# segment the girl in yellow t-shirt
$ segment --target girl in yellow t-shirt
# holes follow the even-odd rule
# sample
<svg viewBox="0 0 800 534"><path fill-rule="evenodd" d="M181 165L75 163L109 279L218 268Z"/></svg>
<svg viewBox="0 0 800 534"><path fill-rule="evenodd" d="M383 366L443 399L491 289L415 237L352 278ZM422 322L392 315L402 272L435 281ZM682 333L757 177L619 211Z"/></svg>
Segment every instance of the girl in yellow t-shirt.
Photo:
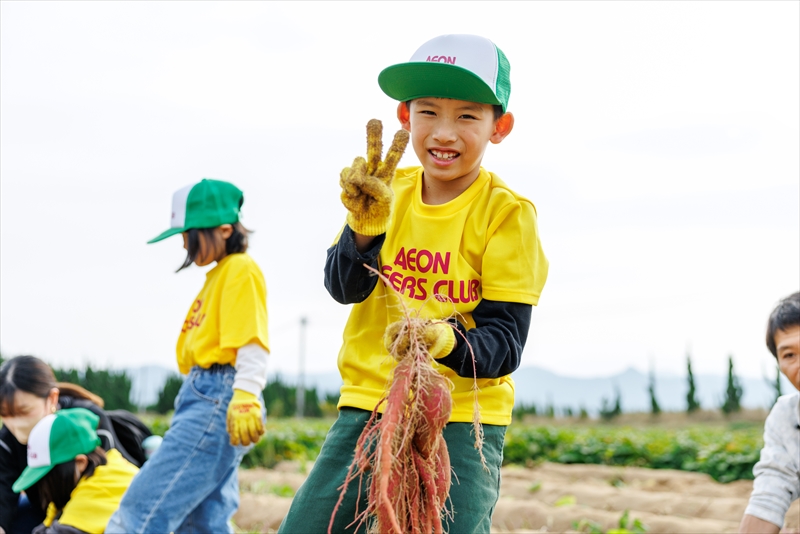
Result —
<svg viewBox="0 0 800 534"><path fill-rule="evenodd" d="M123 494L138 471L137 467L129 462L115 449L104 451L96 431L99 421L99 416L84 408L73 408L58 411L43 418L32 428L27 445L27 466L12 487L15 492L26 491L35 486L41 498L43 507L48 508L48 515L43 524L33 530L38 534L53 534L82 532L92 534L102 534L113 512L117 509Z"/></svg>
<svg viewBox="0 0 800 534"><path fill-rule="evenodd" d="M149 242L156 242L178 233L182 234L187 256L179 271L193 263L199 266L215 265L206 275L205 284L190 306L178 337L177 360L180 371L188 375L176 399L173 421L160 447L144 466L126 493L118 510L109 522L106 533L191 531L195 525L208 532L233 532L229 522L239 504L237 469L243 456L264 432L261 396L266 383L266 363L268 352L266 286L262 272L252 258L246 254L248 232L238 220L244 194L233 184L216 180L204 179L173 194L171 227Z"/></svg>

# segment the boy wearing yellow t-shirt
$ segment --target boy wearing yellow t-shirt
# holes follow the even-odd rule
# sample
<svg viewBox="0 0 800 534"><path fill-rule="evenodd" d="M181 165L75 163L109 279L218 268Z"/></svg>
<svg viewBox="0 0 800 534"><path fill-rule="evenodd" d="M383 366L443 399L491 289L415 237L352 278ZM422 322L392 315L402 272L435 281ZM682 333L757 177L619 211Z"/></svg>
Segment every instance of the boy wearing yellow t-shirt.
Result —
<svg viewBox="0 0 800 534"><path fill-rule="evenodd" d="M354 305L345 328L338 363L344 383L339 402L340 413L307 480L298 493L279 532L325 532L359 436L368 417L383 396L395 362L385 348L399 329L391 325L402 318L394 292L399 293L409 307L429 319L426 336L437 370L452 381L453 411L444 433L454 474L451 492L453 519L448 519L447 532L489 532L492 512L498 497L504 433L511 420L515 387L510 375L519 365L532 314L547 276L548 264L540 245L534 205L510 189L500 178L479 166L488 143L499 144L512 130L515 118L506 111L510 91L509 64L504 54L489 39L468 35L444 35L425 43L407 63L391 66L380 73L379 84L386 94L400 101L397 114L403 129L410 132L413 149L423 166L392 171L401 155L393 148L383 163L371 146L366 160L359 158L341 173L342 201L348 209L347 223L328 252L325 270L325 286L337 302ZM363 510L365 495L350 487L338 512L331 532L353 532L356 509ZM473 385L477 376L480 417L486 438L483 447L489 470L484 469L472 435ZM363 265L380 270L395 291L389 289ZM461 336L441 320L450 316Z"/></svg>

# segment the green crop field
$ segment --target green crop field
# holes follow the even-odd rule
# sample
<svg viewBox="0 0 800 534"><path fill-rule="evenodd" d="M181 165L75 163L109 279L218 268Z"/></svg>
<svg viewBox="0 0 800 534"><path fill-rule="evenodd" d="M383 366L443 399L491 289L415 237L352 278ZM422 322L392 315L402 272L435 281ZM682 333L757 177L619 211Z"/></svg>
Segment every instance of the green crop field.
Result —
<svg viewBox="0 0 800 534"><path fill-rule="evenodd" d="M676 429L620 427L556 427L515 425L510 426L505 440L504 459L505 463L528 464L544 460L559 463L578 463L644 467L660 469L671 469L707 473L720 483L753 478L752 467L758 460L762 442L762 430L759 426L695 427Z"/></svg>
<svg viewBox="0 0 800 534"><path fill-rule="evenodd" d="M754 423L733 423L710 425L691 425L681 428L614 426L582 424L556 426L515 422L509 427L505 441L504 462L508 464L532 465L541 462L600 464L680 470L707 473L720 483L753 478L752 471L762 445L762 425ZM243 467L273 467L279 462L289 460L303 462L313 461L317 456L330 426L333 421L329 419L269 419L265 435L257 445L243 460ZM168 429L168 419L164 417L148 417L147 422L157 434L162 434Z"/></svg>

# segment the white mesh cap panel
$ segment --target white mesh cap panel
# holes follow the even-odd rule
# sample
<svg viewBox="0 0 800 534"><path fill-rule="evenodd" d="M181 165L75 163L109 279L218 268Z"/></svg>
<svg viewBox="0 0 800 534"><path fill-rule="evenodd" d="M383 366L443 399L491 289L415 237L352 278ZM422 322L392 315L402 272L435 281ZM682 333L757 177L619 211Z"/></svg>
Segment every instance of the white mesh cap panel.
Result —
<svg viewBox="0 0 800 534"><path fill-rule="evenodd" d="M498 59L495 45L489 40L481 36L455 34L439 36L423 44L411 57L410 62L435 62L451 64L467 69L480 77L495 92L496 87L498 68Z"/></svg>
<svg viewBox="0 0 800 534"><path fill-rule="evenodd" d="M32 430L29 436L27 446L27 462L29 467L36 467L49 466L51 461L50 448L50 439L52 426L56 418L55 414L49 414L37 423Z"/></svg>
<svg viewBox="0 0 800 534"><path fill-rule="evenodd" d="M172 211L170 225L171 228L183 228L185 224L186 212L186 206L189 194L195 184L191 184L181 189L174 193L172 203Z"/></svg>

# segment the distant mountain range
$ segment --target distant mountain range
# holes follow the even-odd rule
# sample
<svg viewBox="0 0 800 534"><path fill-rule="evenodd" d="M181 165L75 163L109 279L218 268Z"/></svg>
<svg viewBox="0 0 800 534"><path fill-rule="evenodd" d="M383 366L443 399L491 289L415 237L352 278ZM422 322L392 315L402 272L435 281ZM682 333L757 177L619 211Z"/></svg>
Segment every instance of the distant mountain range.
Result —
<svg viewBox="0 0 800 534"><path fill-rule="evenodd" d="M558 412L568 407L577 411L582 405L591 413L597 413L604 397L613 403L616 387L620 391L623 411L630 412L650 411L650 399L648 391L649 377L633 368L609 377L583 378L563 376L539 367L523 367L514 372L516 403L535 404L539 407L553 405ZM174 371L158 366L125 369L132 382L131 402L142 407L154 404L164 383ZM664 411L680 411L685 409L687 385L685 376L663 375L656 377L656 398ZM728 378L721 375L695 375L695 386L702 408L717 408L722 402ZM763 379L740 378L744 393L742 405L748 408L770 408L774 399L773 386ZM320 395L337 392L342 383L338 372L309 373L305 378L306 388L316 387ZM282 373L281 378L285 383L295 384L296 376ZM782 392L787 393L795 390L784 378Z"/></svg>

